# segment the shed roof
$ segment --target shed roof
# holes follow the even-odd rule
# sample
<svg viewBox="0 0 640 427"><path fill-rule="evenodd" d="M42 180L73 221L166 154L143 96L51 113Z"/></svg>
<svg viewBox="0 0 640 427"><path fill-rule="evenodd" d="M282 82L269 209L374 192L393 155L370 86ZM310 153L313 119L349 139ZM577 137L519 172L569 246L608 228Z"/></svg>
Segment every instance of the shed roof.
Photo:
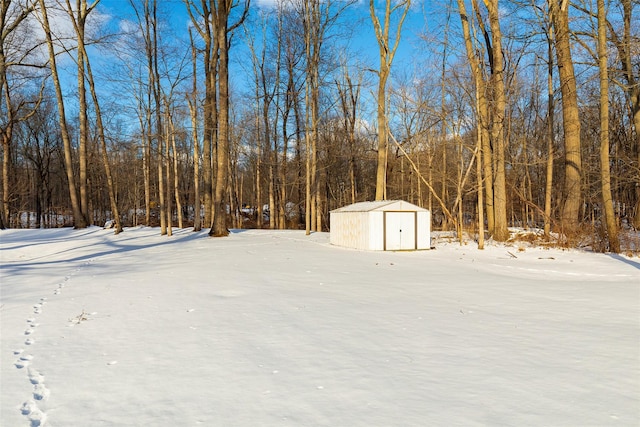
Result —
<svg viewBox="0 0 640 427"><path fill-rule="evenodd" d="M360 202L342 207L334 210L331 212L359 212L382 211L428 211L426 209L405 201L399 200L388 200L384 201L372 201Z"/></svg>

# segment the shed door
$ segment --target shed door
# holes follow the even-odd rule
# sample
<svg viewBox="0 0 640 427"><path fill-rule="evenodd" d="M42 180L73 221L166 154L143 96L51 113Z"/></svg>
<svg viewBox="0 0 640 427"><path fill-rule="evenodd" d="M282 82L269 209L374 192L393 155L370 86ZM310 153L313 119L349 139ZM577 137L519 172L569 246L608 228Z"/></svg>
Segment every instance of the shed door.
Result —
<svg viewBox="0 0 640 427"><path fill-rule="evenodd" d="M416 250L416 224L417 212L385 212L384 218L385 224L385 250Z"/></svg>

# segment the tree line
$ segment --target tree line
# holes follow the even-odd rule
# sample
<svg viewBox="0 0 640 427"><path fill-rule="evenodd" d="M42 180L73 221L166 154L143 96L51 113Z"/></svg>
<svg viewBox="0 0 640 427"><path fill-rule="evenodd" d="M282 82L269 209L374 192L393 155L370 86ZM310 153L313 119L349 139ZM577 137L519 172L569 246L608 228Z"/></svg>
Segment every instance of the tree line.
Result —
<svg viewBox="0 0 640 427"><path fill-rule="evenodd" d="M436 6L412 1L370 0L367 6L353 0L279 0L268 7L251 5L248 0L185 0L173 2L127 0L127 12L114 18L99 0L0 0L0 130L2 137L2 187L0 227L84 227L111 221L118 233L123 226L158 225L161 233L171 235L173 227L210 228L210 236L226 236L232 227L300 228L307 232L328 230L329 210L357 201L403 199L432 210L435 228L474 232L481 247L486 234L499 242L509 239L509 227L533 228L570 245L589 235L600 250L621 251L620 230L640 228L640 33L635 21L638 2L633 0L454 0ZM397 49L406 43L407 21L425 23L414 39L414 67L397 68ZM370 34L373 59L357 51L363 34ZM184 29L174 21L185 15Z"/></svg>

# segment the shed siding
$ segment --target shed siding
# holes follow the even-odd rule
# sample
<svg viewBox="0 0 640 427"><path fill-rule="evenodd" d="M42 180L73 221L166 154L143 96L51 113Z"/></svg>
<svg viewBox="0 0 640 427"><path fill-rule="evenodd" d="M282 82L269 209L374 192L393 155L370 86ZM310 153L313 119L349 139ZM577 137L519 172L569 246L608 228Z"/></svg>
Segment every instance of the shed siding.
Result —
<svg viewBox="0 0 640 427"><path fill-rule="evenodd" d="M369 221L370 225L369 234L369 247L366 249L375 250L384 250L384 211L372 211L368 213L369 215Z"/></svg>
<svg viewBox="0 0 640 427"><path fill-rule="evenodd" d="M330 219L332 226L332 231L330 234L330 243L335 245L355 248L358 249L368 249L369 226L366 212L340 212L338 213L330 212Z"/></svg>
<svg viewBox="0 0 640 427"><path fill-rule="evenodd" d="M430 249L431 247L430 235L431 215L429 211L417 211L418 218L417 243L417 249Z"/></svg>

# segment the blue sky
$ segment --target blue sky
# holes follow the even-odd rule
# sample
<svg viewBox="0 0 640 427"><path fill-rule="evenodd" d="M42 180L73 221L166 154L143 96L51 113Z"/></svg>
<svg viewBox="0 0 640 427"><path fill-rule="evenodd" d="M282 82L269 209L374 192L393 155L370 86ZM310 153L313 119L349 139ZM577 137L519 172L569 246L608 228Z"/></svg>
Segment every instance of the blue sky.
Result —
<svg viewBox="0 0 640 427"><path fill-rule="evenodd" d="M402 34L402 38L393 67L399 70L408 67L414 67L416 63L416 58L420 56L416 51L425 44L421 41L420 36L428 25L432 28L438 28L432 15L425 19L425 14L432 14L430 10L425 11L423 2L415 2L405 22ZM356 25L353 29L353 38L351 42L354 52L363 61L370 64L372 68L377 68L378 47L369 12L368 2L361 1L348 9L342 20L342 25ZM186 36L190 20L182 0L162 0L159 5L161 9L167 11L167 17L175 34ZM102 0L99 5L99 10L117 20L124 18L133 18L132 11L129 0ZM273 6L273 0L253 0L251 7L251 13L256 16L259 10ZM233 50L230 55L234 56Z"/></svg>
<svg viewBox="0 0 640 427"><path fill-rule="evenodd" d="M404 25L401 42L392 68L392 78L426 73L425 60L430 55L429 51L440 51L441 47L436 44L429 45L422 40L427 25L432 32L438 30L436 23L441 16L431 10L425 10L422 3L414 3ZM378 47L369 11L368 2L362 2L353 5L345 12L337 30L353 30L353 37L349 44L348 54L360 64L365 63L364 68L375 70L379 68ZM182 0L160 0L158 6L174 37L184 39L183 54L188 54L188 29L191 23ZM124 20L136 20L129 0L101 0L92 18L106 22L111 32L116 32ZM252 91L249 87L250 80L247 50L241 36L237 34L231 53L231 85L237 91ZM107 74L115 72L109 62L118 63L109 57L109 45L107 48L94 51L92 62L99 74ZM134 103L133 94L128 93L126 97L115 95L112 85L103 79L105 85L98 84L103 93L102 103ZM68 89L73 93L76 84L74 66L69 63ZM363 98L373 96L376 84L373 73L368 73L371 86L362 93ZM256 17L261 8L267 7L269 2L254 2L251 7L251 15ZM136 126L135 112L132 111L125 126ZM457 16L453 15L451 20L455 23ZM101 78L98 74L96 81L100 82ZM395 25L391 31L395 34ZM98 67L104 63L107 67Z"/></svg>

